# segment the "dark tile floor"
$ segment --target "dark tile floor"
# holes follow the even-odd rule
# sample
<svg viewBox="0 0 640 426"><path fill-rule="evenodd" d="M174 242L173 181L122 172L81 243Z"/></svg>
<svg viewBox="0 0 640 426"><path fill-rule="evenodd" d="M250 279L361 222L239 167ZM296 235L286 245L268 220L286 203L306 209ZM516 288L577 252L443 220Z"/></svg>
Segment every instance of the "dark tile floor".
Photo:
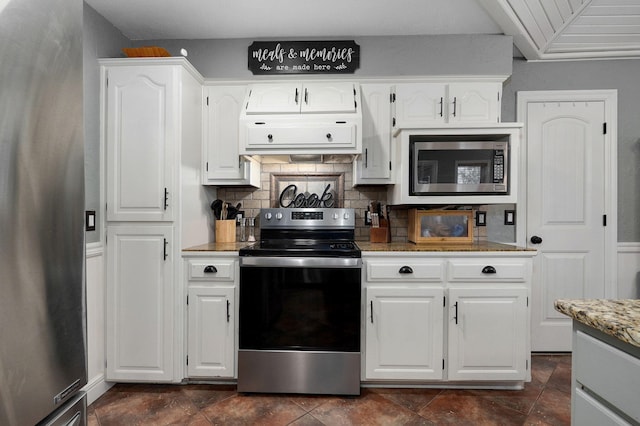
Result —
<svg viewBox="0 0 640 426"><path fill-rule="evenodd" d="M570 425L571 355L534 355L532 361L532 381L520 391L374 388L363 388L360 397L281 395L254 395L238 394L233 385L165 385L117 384L89 407L88 421L90 426L132 425L384 425Z"/></svg>

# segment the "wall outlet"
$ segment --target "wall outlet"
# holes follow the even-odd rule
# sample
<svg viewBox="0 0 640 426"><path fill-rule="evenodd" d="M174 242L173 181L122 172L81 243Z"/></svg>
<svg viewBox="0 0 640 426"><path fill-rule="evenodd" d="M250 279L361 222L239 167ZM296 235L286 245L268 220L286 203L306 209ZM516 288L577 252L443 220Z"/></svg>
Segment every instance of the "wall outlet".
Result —
<svg viewBox="0 0 640 426"><path fill-rule="evenodd" d="M478 227L482 226L486 226L486 223L487 215L486 211L476 211L475 216L475 220L477 228Z"/></svg>

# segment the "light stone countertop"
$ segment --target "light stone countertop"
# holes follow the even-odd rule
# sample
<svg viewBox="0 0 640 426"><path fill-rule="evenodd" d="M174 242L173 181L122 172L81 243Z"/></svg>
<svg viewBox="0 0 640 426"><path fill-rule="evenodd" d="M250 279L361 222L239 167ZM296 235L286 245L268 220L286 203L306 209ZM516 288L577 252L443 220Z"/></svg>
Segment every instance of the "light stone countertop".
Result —
<svg viewBox="0 0 640 426"><path fill-rule="evenodd" d="M383 252L485 252L494 251L511 252L536 251L533 249L529 249L508 244L499 243L484 241L478 241L470 243L427 243L417 244L409 242L403 243L372 243L368 241L355 241L362 251Z"/></svg>
<svg viewBox="0 0 640 426"><path fill-rule="evenodd" d="M602 299L559 299L554 302L555 309L579 322L605 333L634 346L640 347L640 299L622 299L618 300Z"/></svg>

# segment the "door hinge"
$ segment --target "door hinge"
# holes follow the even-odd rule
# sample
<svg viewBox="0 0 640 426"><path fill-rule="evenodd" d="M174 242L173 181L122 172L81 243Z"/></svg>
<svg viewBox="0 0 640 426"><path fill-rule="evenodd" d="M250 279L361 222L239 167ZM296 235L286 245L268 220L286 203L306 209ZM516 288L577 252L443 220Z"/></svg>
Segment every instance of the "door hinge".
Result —
<svg viewBox="0 0 640 426"><path fill-rule="evenodd" d="M186 299L186 304L189 305L189 297L187 294Z"/></svg>
<svg viewBox="0 0 640 426"><path fill-rule="evenodd" d="M526 368L526 370L529 370L529 361L527 360L525 360Z"/></svg>
<svg viewBox="0 0 640 426"><path fill-rule="evenodd" d="M391 172L392 168L392 163L393 162L389 161L389 169Z"/></svg>
<svg viewBox="0 0 640 426"><path fill-rule="evenodd" d="M607 224L607 215L605 215L607 214L603 215L603 226L605 226L606 228Z"/></svg>
<svg viewBox="0 0 640 426"><path fill-rule="evenodd" d="M209 106L209 98L207 95L206 100L206 105Z"/></svg>
<svg viewBox="0 0 640 426"><path fill-rule="evenodd" d="M392 126L395 127L396 125L396 119L397 118L393 117L392 122Z"/></svg>
<svg viewBox="0 0 640 426"><path fill-rule="evenodd" d="M394 103L396 101L396 97L395 93L390 93L390 103Z"/></svg>
<svg viewBox="0 0 640 426"><path fill-rule="evenodd" d="M186 365L189 365L189 358L187 354L186 359Z"/></svg>
<svg viewBox="0 0 640 426"><path fill-rule="evenodd" d="M500 101L500 92L497 92L497 101Z"/></svg>
<svg viewBox="0 0 640 426"><path fill-rule="evenodd" d="M605 121L603 124L603 134L607 134L607 124Z"/></svg>
<svg viewBox="0 0 640 426"><path fill-rule="evenodd" d="M446 297L447 296L443 297L443 307L447 306L446 305Z"/></svg>
<svg viewBox="0 0 640 426"><path fill-rule="evenodd" d="M444 371L445 367L445 361L443 357L442 362L442 368Z"/></svg>
<svg viewBox="0 0 640 426"><path fill-rule="evenodd" d="M208 171L208 162L206 162L206 171Z"/></svg>
<svg viewBox="0 0 640 426"><path fill-rule="evenodd" d="M529 304L529 298L527 295L526 300L526 305L528 308Z"/></svg>

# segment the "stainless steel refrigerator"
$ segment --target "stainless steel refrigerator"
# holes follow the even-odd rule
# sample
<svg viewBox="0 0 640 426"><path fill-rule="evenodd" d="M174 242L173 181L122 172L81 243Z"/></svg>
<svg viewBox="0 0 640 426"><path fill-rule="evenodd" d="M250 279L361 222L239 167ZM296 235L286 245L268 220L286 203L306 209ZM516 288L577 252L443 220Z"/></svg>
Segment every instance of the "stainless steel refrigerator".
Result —
<svg viewBox="0 0 640 426"><path fill-rule="evenodd" d="M84 277L84 174L82 72L82 0L0 0L0 425L32 425L47 419L47 423L57 418L57 424L84 424L86 418L84 401L81 389L86 383L85 293ZM77 404L71 411L66 411L68 404Z"/></svg>

